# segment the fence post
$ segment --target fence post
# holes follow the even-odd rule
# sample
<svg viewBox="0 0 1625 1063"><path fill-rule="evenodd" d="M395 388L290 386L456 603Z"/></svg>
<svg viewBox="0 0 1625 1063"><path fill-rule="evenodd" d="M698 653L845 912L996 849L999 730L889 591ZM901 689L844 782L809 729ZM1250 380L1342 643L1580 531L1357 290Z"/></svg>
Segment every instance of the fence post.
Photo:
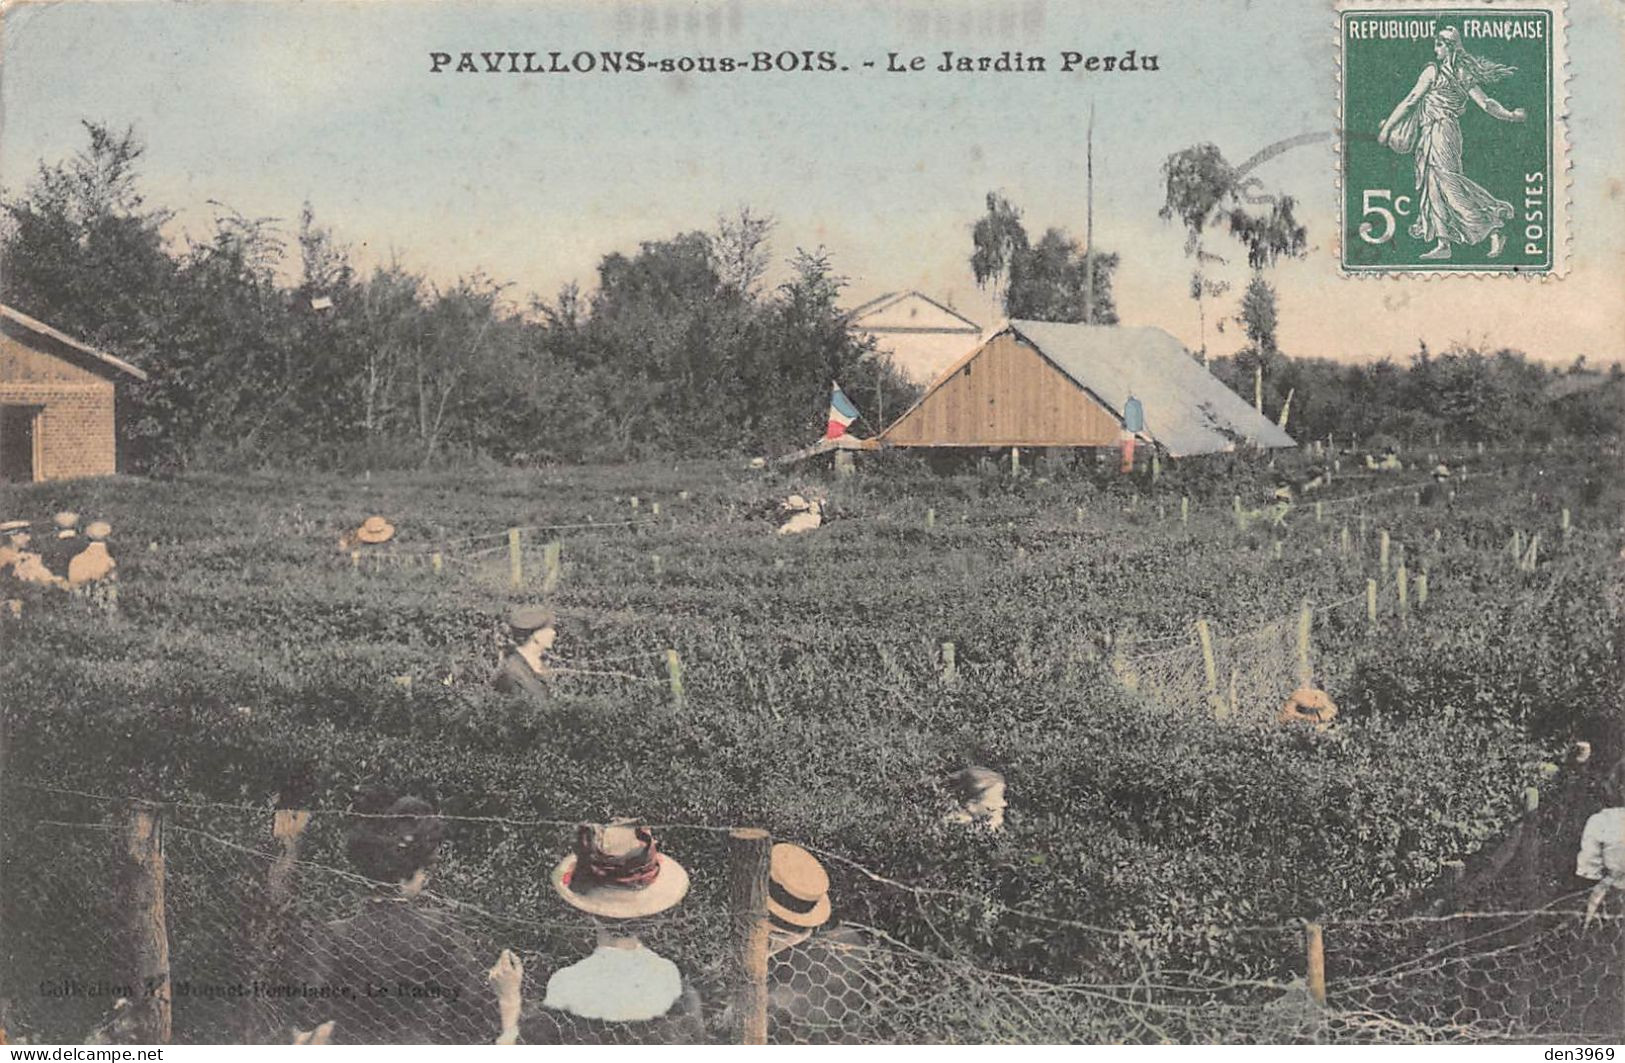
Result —
<svg viewBox="0 0 1625 1063"><path fill-rule="evenodd" d="M734 924L734 951L736 981L733 1004L735 1044L767 1044L767 969L769 934L767 903L772 844L769 832L759 828L736 828L730 832L728 843L730 874L730 903Z"/></svg>
<svg viewBox="0 0 1625 1063"><path fill-rule="evenodd" d="M1309 995L1316 1005L1322 1007L1326 1006L1326 988L1323 928L1321 924L1312 922L1305 922L1306 980Z"/></svg>
<svg viewBox="0 0 1625 1063"><path fill-rule="evenodd" d="M675 648L666 649L665 656L669 682L669 686L674 708L680 710L684 707L683 668L678 652Z"/></svg>
<svg viewBox="0 0 1625 1063"><path fill-rule="evenodd" d="M942 642L941 647L942 667L941 676L944 686L953 686L957 680L956 657L955 646L953 642Z"/></svg>
<svg viewBox="0 0 1625 1063"><path fill-rule="evenodd" d="M431 564L432 570L435 575L441 575L443 572L444 560L441 552L436 552L431 555Z"/></svg>
<svg viewBox="0 0 1625 1063"><path fill-rule="evenodd" d="M1379 533L1379 567L1381 575L1386 577L1390 570L1391 545L1388 529L1381 529Z"/></svg>
<svg viewBox="0 0 1625 1063"><path fill-rule="evenodd" d="M1304 600L1301 605L1297 633L1298 682L1300 686L1309 685L1313 679L1311 638L1312 636L1313 614L1312 606L1308 600Z"/></svg>
<svg viewBox="0 0 1625 1063"><path fill-rule="evenodd" d="M928 530L935 528L936 516L934 508L927 508L925 519L925 526Z"/></svg>
<svg viewBox="0 0 1625 1063"><path fill-rule="evenodd" d="M130 981L139 998L130 1002L134 1016L132 1033L137 1043L168 1044L172 1036L172 995L164 892L165 876L161 814L156 806L139 800L129 804L122 842L125 887L124 900Z"/></svg>
<svg viewBox="0 0 1625 1063"><path fill-rule="evenodd" d="M1563 544L1566 545L1569 539L1571 531L1571 516L1569 508L1565 507L1561 509L1560 526Z"/></svg>
<svg viewBox="0 0 1625 1063"><path fill-rule="evenodd" d="M1233 511L1235 523L1238 529L1244 528L1245 524L1240 495L1233 495Z"/></svg>
<svg viewBox="0 0 1625 1063"><path fill-rule="evenodd" d="M1349 527L1345 524L1341 528L1339 539L1339 549L1341 554L1346 555L1350 553L1351 545L1351 537Z"/></svg>
<svg viewBox="0 0 1625 1063"><path fill-rule="evenodd" d="M519 528L515 527L508 530L508 540L511 586L516 589L523 586L523 561L522 556L521 533Z"/></svg>
<svg viewBox="0 0 1625 1063"><path fill-rule="evenodd" d="M1323 502L1318 500L1314 504L1315 521L1318 523L1322 522L1323 518Z"/></svg>
<svg viewBox="0 0 1625 1063"><path fill-rule="evenodd" d="M1523 794L1525 811L1522 822L1523 835L1520 856L1520 883L1525 906L1532 909L1540 907L1544 900L1540 881L1541 859L1541 842L1538 818L1540 793L1538 787L1530 786L1525 789Z"/></svg>
<svg viewBox="0 0 1625 1063"><path fill-rule="evenodd" d="M1398 600L1398 611L1401 622L1405 622L1408 618L1409 607L1408 602L1408 574L1405 564L1399 564L1395 571L1395 583Z"/></svg>
<svg viewBox="0 0 1625 1063"><path fill-rule="evenodd" d="M1182 524L1188 524L1189 518L1189 500L1188 495L1181 497L1180 516L1180 520Z"/></svg>
<svg viewBox="0 0 1625 1063"><path fill-rule="evenodd" d="M654 553L650 555L653 575L657 577L661 576L663 572L663 561L662 556L658 553Z"/></svg>
<svg viewBox="0 0 1625 1063"><path fill-rule="evenodd" d="M1427 602L1429 585L1428 572L1424 570L1415 577L1416 589L1416 604L1419 609L1424 608Z"/></svg>
<svg viewBox="0 0 1625 1063"><path fill-rule="evenodd" d="M1205 683L1210 705L1216 709L1220 703L1218 690L1217 673L1210 626L1205 618L1198 618L1195 624L1203 657Z"/></svg>
<svg viewBox="0 0 1625 1063"><path fill-rule="evenodd" d="M558 541L553 541L545 544L543 552L544 573L542 588L544 594L552 593L557 587L561 580L561 558L562 544Z"/></svg>
<svg viewBox="0 0 1625 1063"><path fill-rule="evenodd" d="M361 552L358 550L353 550L350 555L353 571L357 572L361 572Z"/></svg>
<svg viewBox="0 0 1625 1063"><path fill-rule="evenodd" d="M1378 587L1376 579L1367 579L1366 584L1366 600L1368 624L1375 626L1377 622L1377 591Z"/></svg>

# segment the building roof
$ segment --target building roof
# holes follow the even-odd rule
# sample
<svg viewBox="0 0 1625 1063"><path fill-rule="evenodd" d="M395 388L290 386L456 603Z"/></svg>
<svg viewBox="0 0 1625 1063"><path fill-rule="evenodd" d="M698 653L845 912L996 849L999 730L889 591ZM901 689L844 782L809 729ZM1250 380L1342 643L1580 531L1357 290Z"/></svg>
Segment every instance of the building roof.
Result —
<svg viewBox="0 0 1625 1063"><path fill-rule="evenodd" d="M0 319L12 322L28 332L51 341L73 353L92 360L102 368L115 370L139 381L145 381L149 378L144 371L114 356L94 348L8 306L0 305Z"/></svg>
<svg viewBox="0 0 1625 1063"><path fill-rule="evenodd" d="M1288 434L1249 405L1191 357L1175 337L1156 327L1101 326L1010 320L988 339L1010 332L1032 345L1043 357L1121 420L1126 399L1132 394L1141 401L1146 432L1174 457L1234 450L1239 444L1271 448L1296 446ZM964 365L985 349L985 342L944 371L915 406L922 405Z"/></svg>
<svg viewBox="0 0 1625 1063"><path fill-rule="evenodd" d="M870 300L847 312L844 319L849 326L861 327L871 331L884 332L889 328L885 324L867 325L860 324L860 319L875 316L910 298L918 299L961 324L948 329L934 328L927 331L980 332L981 326L941 303L915 290L888 293Z"/></svg>
<svg viewBox="0 0 1625 1063"><path fill-rule="evenodd" d="M1036 347L1048 359L1121 419L1123 405L1131 394L1141 400L1147 433L1174 456L1228 451L1240 443L1268 448L1296 446L1293 439L1195 361L1176 338L1159 328L1082 325L1011 320L1008 326Z"/></svg>

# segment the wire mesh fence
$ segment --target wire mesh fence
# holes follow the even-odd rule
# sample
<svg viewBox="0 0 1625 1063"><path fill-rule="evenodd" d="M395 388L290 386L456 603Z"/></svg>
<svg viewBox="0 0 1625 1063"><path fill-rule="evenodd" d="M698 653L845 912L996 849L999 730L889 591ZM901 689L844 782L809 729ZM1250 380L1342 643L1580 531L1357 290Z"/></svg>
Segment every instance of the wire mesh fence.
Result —
<svg viewBox="0 0 1625 1063"><path fill-rule="evenodd" d="M518 1037L528 1043L665 1043L737 1040L744 1008L760 1008L767 1039L775 1043L1074 1042L1138 1043L1596 1041L1625 1037L1625 905L1616 891L1588 910L1588 895L1565 895L1543 907L1244 927L1198 926L1148 931L1097 926L950 888L914 886L823 851L837 916L801 940L768 935L760 968L741 957L739 926L763 916L740 910L729 830L705 825L657 825L660 848L687 868L691 887L678 905L632 920L597 920L559 901L549 877L576 830L569 822L445 816L446 841L422 891L412 895L358 873L346 848L361 815L176 803L157 809L152 862L140 859L143 839L130 828L150 806L32 789L10 789L3 835L5 950L0 988L7 1034L15 1041L141 1040L161 1020L165 1039L183 1043L279 1043L331 1021L333 1041L356 1043L489 1043L503 1035L502 987L492 972L507 949L524 969L514 988ZM586 1017L562 1006L555 976L606 949L633 950L652 967L676 971L669 1003L657 1020Z"/></svg>

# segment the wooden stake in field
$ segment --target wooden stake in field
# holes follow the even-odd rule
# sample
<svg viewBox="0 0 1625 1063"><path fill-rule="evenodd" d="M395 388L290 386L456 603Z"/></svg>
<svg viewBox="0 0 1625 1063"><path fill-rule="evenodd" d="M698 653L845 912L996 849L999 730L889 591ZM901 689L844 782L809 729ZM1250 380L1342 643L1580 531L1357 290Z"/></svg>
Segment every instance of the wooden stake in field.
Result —
<svg viewBox="0 0 1625 1063"><path fill-rule="evenodd" d="M562 578L562 565L561 561L562 543L558 541L553 541L544 545L543 554L544 573L542 586L543 594L549 594L556 590Z"/></svg>
<svg viewBox="0 0 1625 1063"><path fill-rule="evenodd" d="M1206 618L1198 618L1195 624L1203 659L1205 685L1209 702L1217 715L1223 703L1219 696L1217 671L1210 626Z"/></svg>
<svg viewBox="0 0 1625 1063"><path fill-rule="evenodd" d="M928 530L935 528L936 516L934 508L928 508L925 517L925 526Z"/></svg>
<svg viewBox="0 0 1625 1063"><path fill-rule="evenodd" d="M1561 509L1560 520L1560 527L1563 545L1567 545L1571 531L1571 517L1569 508L1565 507Z"/></svg>
<svg viewBox="0 0 1625 1063"><path fill-rule="evenodd" d="M1325 1007L1327 999L1323 929L1320 923L1305 923L1306 973L1306 984L1310 997L1317 1006Z"/></svg>
<svg viewBox="0 0 1625 1063"><path fill-rule="evenodd" d="M1075 519L1076 523L1080 524L1084 523L1085 517L1085 510L1081 505L1075 508Z"/></svg>
<svg viewBox="0 0 1625 1063"><path fill-rule="evenodd" d="M1300 606L1297 633L1297 678L1300 686L1309 685L1313 678L1311 641L1312 637L1313 611L1310 602L1305 599Z"/></svg>
<svg viewBox="0 0 1625 1063"><path fill-rule="evenodd" d="M659 578L663 573L663 561L662 556L658 553L654 553L650 555L652 567L653 575Z"/></svg>
<svg viewBox="0 0 1625 1063"><path fill-rule="evenodd" d="M1182 496L1180 508L1180 520L1182 524L1188 524L1189 520L1189 500L1188 496Z"/></svg>
<svg viewBox="0 0 1625 1063"><path fill-rule="evenodd" d="M677 650L673 648L666 650L665 654L670 692L674 709L683 710L685 703L685 699L683 683L683 666Z"/></svg>
<svg viewBox="0 0 1625 1063"><path fill-rule="evenodd" d="M1341 554L1346 555L1350 553L1351 549L1351 539L1350 530L1346 524L1341 529L1339 539L1339 549Z"/></svg>
<svg viewBox="0 0 1625 1063"><path fill-rule="evenodd" d="M1402 563L1397 566L1395 573L1395 585L1397 593L1399 616L1402 622L1408 620L1408 578L1406 566Z"/></svg>
<svg viewBox="0 0 1625 1063"><path fill-rule="evenodd" d="M523 564L521 530L516 527L508 529L508 543L510 578L511 586L516 589L523 587Z"/></svg>
<svg viewBox="0 0 1625 1063"><path fill-rule="evenodd" d="M431 555L431 565L433 573L437 576L443 574L444 562L443 556L441 552L436 552Z"/></svg>
<svg viewBox="0 0 1625 1063"><path fill-rule="evenodd" d="M1535 572L1537 568L1538 551L1540 539L1539 533L1534 533L1530 539L1527 551L1523 559L1522 568L1528 572Z"/></svg>
<svg viewBox="0 0 1625 1063"><path fill-rule="evenodd" d="M1381 573L1385 578L1390 569L1390 536L1387 529L1382 529L1379 534L1379 567Z"/></svg>
<svg viewBox="0 0 1625 1063"><path fill-rule="evenodd" d="M1317 500L1314 505L1315 522L1319 523L1323 521L1323 502Z"/></svg>
<svg viewBox="0 0 1625 1063"><path fill-rule="evenodd" d="M957 684L956 654L954 642L942 642L941 647L941 661L942 667L941 676L943 685L951 687Z"/></svg>
<svg viewBox="0 0 1625 1063"><path fill-rule="evenodd" d="M128 805L120 853L123 862L122 873L121 909L125 915L128 967L119 972L138 993L129 1003L133 1010L133 1043L166 1044L171 1040L172 997L165 903L165 859L162 841L162 824L159 809L146 802L136 801Z"/></svg>
<svg viewBox="0 0 1625 1063"><path fill-rule="evenodd" d="M1366 600L1368 624L1375 626L1377 619L1377 597L1378 585L1376 579L1368 579L1366 585Z"/></svg>
<svg viewBox="0 0 1625 1063"><path fill-rule="evenodd" d="M1233 510L1235 523L1238 529L1245 527L1245 521L1242 508L1241 498L1238 494L1233 497Z"/></svg>
<svg viewBox="0 0 1625 1063"><path fill-rule="evenodd" d="M1428 572L1424 570L1415 577L1416 603L1418 609L1425 607L1427 602L1429 586Z"/></svg>
<svg viewBox="0 0 1625 1063"><path fill-rule="evenodd" d="M767 908L772 842L768 832L758 828L737 828L730 832L728 843L730 906L733 923L735 986L732 1004L735 1044L767 1044L768 994L767 990L769 927Z"/></svg>

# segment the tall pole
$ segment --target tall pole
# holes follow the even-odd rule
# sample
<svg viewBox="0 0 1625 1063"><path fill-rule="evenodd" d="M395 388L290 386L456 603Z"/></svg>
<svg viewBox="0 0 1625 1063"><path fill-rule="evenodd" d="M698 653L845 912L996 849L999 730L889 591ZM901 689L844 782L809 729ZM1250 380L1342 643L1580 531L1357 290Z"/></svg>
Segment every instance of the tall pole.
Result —
<svg viewBox="0 0 1625 1063"><path fill-rule="evenodd" d="M1093 324L1093 312L1092 305L1094 272L1092 259L1093 237L1093 167L1092 140L1094 117L1094 105L1091 101L1087 130L1086 167L1087 200L1085 261L1084 324Z"/></svg>

